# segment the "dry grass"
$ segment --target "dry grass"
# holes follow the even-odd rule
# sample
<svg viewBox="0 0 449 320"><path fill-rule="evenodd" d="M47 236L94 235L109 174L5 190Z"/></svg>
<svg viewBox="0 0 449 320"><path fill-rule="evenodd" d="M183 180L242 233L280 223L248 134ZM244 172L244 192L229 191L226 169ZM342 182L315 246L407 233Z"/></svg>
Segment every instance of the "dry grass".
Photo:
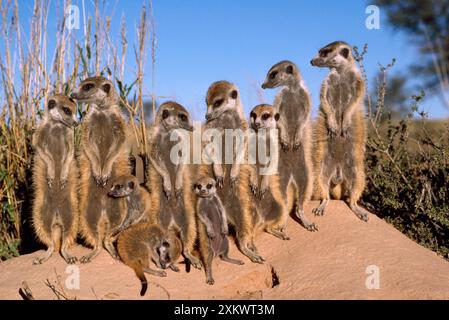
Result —
<svg viewBox="0 0 449 320"><path fill-rule="evenodd" d="M0 27L1 38L4 45L0 59L0 79L3 90L0 94L0 243L0 259L18 255L20 251L26 251L29 244L34 242L29 229L31 195L32 195L30 175L33 153L31 141L33 130L42 117L43 105L49 95L55 93L69 93L79 80L91 75L102 75L116 82L120 95L120 103L128 117L142 159L146 159L145 113L152 110L144 110L144 98L146 89L142 80L145 73L151 73L154 80L155 55L156 45L152 1L143 1L141 15L136 30L138 42L133 44L135 64L135 81L126 85L124 77L128 51L127 28L123 19L116 19L105 9L105 2L94 1L93 16L87 14L84 26L81 20L82 39L77 38L67 26L68 22L64 16L64 8L71 4L70 0L56 2L58 22L55 36L47 25L50 4L49 0L35 0L30 21L19 21L19 1L0 1L2 23ZM119 38L111 36L111 29L119 22L121 33ZM50 37L56 37L55 50L51 53L47 44ZM147 52L151 54L152 61L147 68L146 59ZM23 22L28 22L29 33L24 32ZM84 5L80 10L80 19L85 10ZM80 116L83 111L79 105Z"/></svg>

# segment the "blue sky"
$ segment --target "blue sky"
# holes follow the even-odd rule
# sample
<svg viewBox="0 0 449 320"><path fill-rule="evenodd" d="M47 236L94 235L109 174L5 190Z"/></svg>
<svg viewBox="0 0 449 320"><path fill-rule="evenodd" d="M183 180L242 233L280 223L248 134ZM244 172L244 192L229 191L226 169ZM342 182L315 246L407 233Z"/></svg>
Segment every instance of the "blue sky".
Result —
<svg viewBox="0 0 449 320"><path fill-rule="evenodd" d="M257 92L269 68L278 61L286 59L291 60L297 64L312 95L315 114L318 105L320 83L328 71L312 67L309 62L319 48L332 41L343 40L361 48L367 42L369 47L365 63L371 86L379 64L386 64L396 57L397 62L392 72L401 72L407 74L407 66L419 58L415 49L410 46L407 36L395 32L386 24L381 7L381 30L368 30L365 26L367 2L350 0L334 1L286 1L251 0L241 1L153 0L157 35L156 94L177 100L191 111L195 119L202 119L205 112L204 96L208 87L213 81L225 79L236 83L240 89L246 115L253 106L260 102ZM134 76L134 58L131 46L135 39L135 27L139 17L142 1L106 1L106 11L109 15L114 10L114 17L117 21L112 30L118 36L119 21L123 13L126 19L130 46L128 55L127 80L131 82ZM436 98L425 99L421 107L433 117L448 117L449 113ZM18 1L21 8L21 24L27 24L31 13L32 1ZM263 90L264 102L272 103L276 90ZM88 15L94 14L91 0L85 0ZM50 12L48 25L56 26L56 15ZM147 90L151 90L151 79L146 77ZM81 0L73 0L73 4L81 4ZM82 36L82 28L77 33ZM56 7L54 0L51 7Z"/></svg>

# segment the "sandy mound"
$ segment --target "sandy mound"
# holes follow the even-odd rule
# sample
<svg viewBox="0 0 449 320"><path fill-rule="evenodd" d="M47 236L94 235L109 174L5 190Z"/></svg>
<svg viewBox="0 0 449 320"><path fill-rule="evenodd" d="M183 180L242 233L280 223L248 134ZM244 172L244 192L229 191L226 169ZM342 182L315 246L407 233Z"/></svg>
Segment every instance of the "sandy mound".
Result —
<svg viewBox="0 0 449 320"><path fill-rule="evenodd" d="M411 241L391 226L371 214L368 224L358 220L341 201L333 201L329 207L326 216L314 219L319 228L319 232L309 233L290 218L288 231L291 241L282 241L267 234L261 235L257 242L259 250L267 260L264 265L253 264L232 246L230 256L244 260L245 266L237 266L216 260L214 266L215 286L206 285L203 271L193 269L187 275L182 264L180 274L168 270L166 279L148 275L149 289L143 299L367 299L449 299L449 263L432 252ZM55 295L46 282L56 286L56 290L60 291L71 271L61 257L56 254L44 265L32 266L32 260L43 251L0 262L0 299L20 299L19 291L22 281L26 280L36 299L56 299ZM112 259L105 251L89 265L78 265L80 274L80 290L63 289L69 298L86 299L139 299L140 284L133 271L121 263ZM379 271L379 289L367 289L366 283L370 266L377 266ZM70 250L79 256L86 252L86 248L78 247ZM307 207L309 213L315 202ZM376 285L376 281L367 282Z"/></svg>

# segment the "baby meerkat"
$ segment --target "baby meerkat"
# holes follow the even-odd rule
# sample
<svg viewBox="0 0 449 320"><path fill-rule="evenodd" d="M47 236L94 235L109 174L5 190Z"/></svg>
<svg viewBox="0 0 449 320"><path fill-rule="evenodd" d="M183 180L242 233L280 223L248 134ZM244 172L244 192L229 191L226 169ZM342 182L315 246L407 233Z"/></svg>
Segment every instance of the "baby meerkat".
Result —
<svg viewBox="0 0 449 320"><path fill-rule="evenodd" d="M33 223L38 239L48 247L44 256L36 258L32 263L39 264L47 261L55 250L59 250L64 259L71 264L78 260L67 252L67 247L75 241L78 227L78 212L77 183L78 173L74 158L74 128L78 125L76 114L76 103L71 99L62 95L55 95L49 97L47 102L43 121L38 127L33 136L33 144L36 152L34 157L33 174L34 193L33 210Z"/></svg>
<svg viewBox="0 0 449 320"><path fill-rule="evenodd" d="M363 101L365 94L365 85L352 53L352 48L345 42L337 41L323 47L315 58L311 60L311 65L319 67L326 67L331 70L321 85L319 114L315 129L315 145L314 156L316 188L321 202L318 208L314 209L315 215L323 215L330 198L330 189L337 199L346 194L349 196L348 203L352 211L362 220L368 221L368 212L357 204L365 185L364 159L366 135L366 131L363 110Z"/></svg>
<svg viewBox="0 0 449 320"><path fill-rule="evenodd" d="M276 126L279 130L279 139L283 150L279 155L279 166L281 189L287 199L287 205L289 213L295 206L295 214L305 228L310 231L316 231L317 227L306 218L304 211L304 206L310 200L313 189L313 171L311 155L310 126L310 117L312 104L310 94L303 81L299 70L295 64L290 61L282 61L272 66L268 73L265 81L262 85L263 89L270 88L283 87L277 95L274 102L274 106L275 112L279 113L279 119ZM294 196L292 196L291 187L295 189Z"/></svg>
<svg viewBox="0 0 449 320"><path fill-rule="evenodd" d="M211 285L215 284L212 274L212 264L213 258L218 256L224 261L235 264L242 265L242 261L234 259L228 257L229 246L228 237L228 223L225 209L220 199L216 193L216 181L210 177L201 177L194 185L194 189L197 196L197 216L199 221L200 247L201 254L206 274L206 282Z"/></svg>
<svg viewBox="0 0 449 320"><path fill-rule="evenodd" d="M256 228L260 228L269 233L283 240L289 240L288 236L283 231L286 227L288 216L288 212L280 184L280 180L278 172L279 153L278 142L278 136L276 126L279 116L271 105L266 104L262 104L253 108L250 114L250 124L255 133L254 139L250 140L253 145L251 149L254 151L255 161L256 163L254 172L255 176L255 184L251 185L254 196L254 201L258 215L256 221Z"/></svg>
<svg viewBox="0 0 449 320"><path fill-rule="evenodd" d="M112 232L120 226L126 213L126 204L124 198L115 199L107 195L112 187L111 180L130 173L130 169L128 161L128 153L126 149L126 125L117 102L117 96L112 82L102 77L93 77L83 80L78 89L70 95L79 102L89 104L89 109L82 122L82 137L81 141L82 151L80 158L80 232L88 244L93 247L92 252L80 259L83 264L89 262L99 254L103 245L113 258L118 258L117 253L112 243Z"/></svg>
<svg viewBox="0 0 449 320"><path fill-rule="evenodd" d="M258 253L254 241L254 226L253 215L256 209L251 198L250 184L251 166L242 162L247 152L247 140L245 136L248 126L243 114L243 110L238 89L235 85L227 81L218 81L211 84L207 92L206 101L207 107L206 122L203 128L203 143L206 136L211 135L208 143L212 143L218 150L210 150L203 152L208 155L210 164L203 159L203 163L199 168L199 176L213 177L217 182L217 194L224 204L230 224L234 226L238 249L253 262L262 264L264 260ZM226 139L227 132L232 134L232 139Z"/></svg>
<svg viewBox="0 0 449 320"><path fill-rule="evenodd" d="M120 226L111 235L115 236L133 225L138 223L149 222L151 201L148 191L143 187L139 185L138 179L134 176L129 174L118 177L112 181L112 187L108 194L110 196L114 198L125 198L127 210L127 214Z"/></svg>
<svg viewBox="0 0 449 320"><path fill-rule="evenodd" d="M159 106L155 122L150 130L149 147L150 170L149 174L151 197L150 219L166 230L172 228L179 232L183 248L183 255L195 268L202 268L199 259L192 254L196 238L196 225L194 203L191 187L190 172L183 158L188 151L178 147L190 138L190 133L193 129L189 113L184 107L175 102L169 101ZM176 149L180 152L172 152Z"/></svg>
<svg viewBox="0 0 449 320"><path fill-rule="evenodd" d="M165 269L169 268L178 273L179 269L175 264L178 260L181 254L182 246L180 241L173 232L169 231L166 232L157 225L151 224L144 224L140 223L132 226L121 233L118 238L117 247L119 256L123 262L134 270L142 285L140 295L142 296L146 293L148 285L147 280L144 273L148 273L156 276L163 277L167 276L166 272L162 270L154 270L150 268L150 259L159 269Z"/></svg>

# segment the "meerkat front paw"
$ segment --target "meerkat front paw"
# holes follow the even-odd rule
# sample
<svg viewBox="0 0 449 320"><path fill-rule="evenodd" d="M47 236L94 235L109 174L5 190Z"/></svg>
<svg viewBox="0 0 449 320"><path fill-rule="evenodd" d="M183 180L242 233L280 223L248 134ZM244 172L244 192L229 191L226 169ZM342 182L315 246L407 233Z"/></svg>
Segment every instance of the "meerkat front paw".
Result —
<svg viewBox="0 0 449 320"><path fill-rule="evenodd" d="M212 277L209 277L206 279L206 283L210 285L214 285L214 279Z"/></svg>
<svg viewBox="0 0 449 320"><path fill-rule="evenodd" d="M67 185L68 180L67 179L66 177L65 179L61 179L60 182L60 190L64 190Z"/></svg>
<svg viewBox="0 0 449 320"><path fill-rule="evenodd" d="M209 229L207 229L206 232L209 238L213 239L216 236L213 230Z"/></svg>
<svg viewBox="0 0 449 320"><path fill-rule="evenodd" d="M181 199L182 199L183 195L183 189L181 188L176 190L175 191L175 196L178 200Z"/></svg>
<svg viewBox="0 0 449 320"><path fill-rule="evenodd" d="M168 201L169 199L170 201L172 194L171 190L168 190L164 189L164 193Z"/></svg>
<svg viewBox="0 0 449 320"><path fill-rule="evenodd" d="M47 177L47 184L50 189L52 189L54 180L55 179L51 177Z"/></svg>
<svg viewBox="0 0 449 320"><path fill-rule="evenodd" d="M223 187L223 183L224 179L223 176L217 176L215 179L218 187L221 188Z"/></svg>
<svg viewBox="0 0 449 320"><path fill-rule="evenodd" d="M281 143L281 148L285 151L289 151L290 149L290 145L286 140L282 139L281 138L280 145Z"/></svg>

